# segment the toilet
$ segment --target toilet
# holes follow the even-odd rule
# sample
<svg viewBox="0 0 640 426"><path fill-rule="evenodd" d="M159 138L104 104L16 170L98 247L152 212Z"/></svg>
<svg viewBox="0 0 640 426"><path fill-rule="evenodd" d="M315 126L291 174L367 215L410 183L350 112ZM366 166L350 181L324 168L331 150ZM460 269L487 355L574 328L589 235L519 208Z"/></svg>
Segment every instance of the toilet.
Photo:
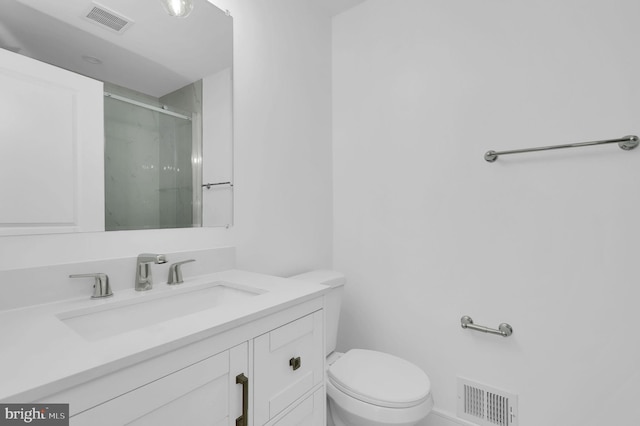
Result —
<svg viewBox="0 0 640 426"><path fill-rule="evenodd" d="M329 286L332 290L325 296L326 340L327 361L326 365L327 413L328 425L341 426L413 426L426 417L433 407L430 379L420 368L401 358L382 352L360 349L352 349L343 354L335 352L342 294L346 280L342 273L322 269L290 277L299 280Z"/></svg>

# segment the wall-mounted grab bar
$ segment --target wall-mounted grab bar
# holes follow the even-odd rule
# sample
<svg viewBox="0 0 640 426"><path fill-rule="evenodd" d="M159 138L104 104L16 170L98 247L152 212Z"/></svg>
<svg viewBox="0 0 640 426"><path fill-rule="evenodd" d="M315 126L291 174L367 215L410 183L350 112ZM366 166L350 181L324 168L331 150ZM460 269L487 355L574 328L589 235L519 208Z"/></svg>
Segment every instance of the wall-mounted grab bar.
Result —
<svg viewBox="0 0 640 426"><path fill-rule="evenodd" d="M617 139L586 142L560 145L531 148L495 152L497 151L489 151L485 153L484 157L487 162L495 162L500 155L504 155L522 153L559 149L580 147L613 143L617 143L621 149L628 151L637 147L639 142L638 136L632 135Z"/></svg>
<svg viewBox="0 0 640 426"><path fill-rule="evenodd" d="M500 335L504 337L512 336L513 332L513 328L507 323L503 323L499 325L498 329L492 329L487 327L476 325L473 322L472 318L468 316L463 316L461 319L461 327L464 329L469 329L491 334Z"/></svg>
<svg viewBox="0 0 640 426"><path fill-rule="evenodd" d="M202 187L207 189L211 189L212 186L217 186L228 185L232 187L234 185L230 182L221 182L217 183L208 183L202 184Z"/></svg>

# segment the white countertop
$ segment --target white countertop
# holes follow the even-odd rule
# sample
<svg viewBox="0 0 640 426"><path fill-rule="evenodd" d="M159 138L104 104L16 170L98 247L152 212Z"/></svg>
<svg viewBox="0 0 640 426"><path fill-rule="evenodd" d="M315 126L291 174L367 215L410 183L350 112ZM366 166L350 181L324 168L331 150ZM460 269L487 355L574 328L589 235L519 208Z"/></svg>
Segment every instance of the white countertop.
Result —
<svg viewBox="0 0 640 426"><path fill-rule="evenodd" d="M295 280L237 270L230 270L186 279L183 284L174 287L163 283L155 284L152 290L145 292L136 292L133 288L115 292L113 297L102 299L92 299L85 297L0 312L0 338L2 342L0 353L0 401L28 402L20 399L36 395L56 392L67 386L71 376L76 383L94 378L107 365L111 371L171 350L181 345L203 339L319 296L328 291L328 287ZM141 328L134 329L114 336L90 340L78 334L57 317L61 313L112 304L154 297L174 291L181 292L216 280L257 289L265 292L236 303L214 307Z"/></svg>

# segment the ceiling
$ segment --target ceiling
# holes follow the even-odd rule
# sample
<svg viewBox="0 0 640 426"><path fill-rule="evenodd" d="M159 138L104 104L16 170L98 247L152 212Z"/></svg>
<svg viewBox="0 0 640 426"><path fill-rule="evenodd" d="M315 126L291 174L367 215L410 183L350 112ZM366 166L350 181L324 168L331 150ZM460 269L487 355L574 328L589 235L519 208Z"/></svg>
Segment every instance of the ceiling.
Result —
<svg viewBox="0 0 640 426"><path fill-rule="evenodd" d="M98 0L99 4L133 21L132 25L119 35L83 18L94 2L87 0L0 0L0 48L11 50L102 81L106 81L158 97L232 65L232 20L207 0L195 0L194 12L188 19L170 18L161 7L158 0ZM330 16L335 16L367 0L319 0ZM83 55L98 58L103 62L98 65L82 60Z"/></svg>
<svg viewBox="0 0 640 426"><path fill-rule="evenodd" d="M326 3L329 12L332 17L343 12L367 0L319 0Z"/></svg>
<svg viewBox="0 0 640 426"><path fill-rule="evenodd" d="M167 15L158 0L99 0L99 5L134 22L124 31L119 33L88 20L84 17L94 4L91 0L0 0L0 47L103 81L114 83L155 97L159 97L230 66L232 62L232 19L206 0L195 0L194 12L187 18L173 18ZM82 57L97 57L102 63L91 63Z"/></svg>

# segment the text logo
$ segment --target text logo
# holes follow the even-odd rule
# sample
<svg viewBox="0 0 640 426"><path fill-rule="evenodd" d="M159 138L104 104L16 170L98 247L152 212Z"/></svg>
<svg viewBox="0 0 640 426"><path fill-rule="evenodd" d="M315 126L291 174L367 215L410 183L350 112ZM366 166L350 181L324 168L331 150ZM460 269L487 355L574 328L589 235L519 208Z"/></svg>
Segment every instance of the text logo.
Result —
<svg viewBox="0 0 640 426"><path fill-rule="evenodd" d="M32 425L39 426L69 426L69 404L0 404L0 426Z"/></svg>

